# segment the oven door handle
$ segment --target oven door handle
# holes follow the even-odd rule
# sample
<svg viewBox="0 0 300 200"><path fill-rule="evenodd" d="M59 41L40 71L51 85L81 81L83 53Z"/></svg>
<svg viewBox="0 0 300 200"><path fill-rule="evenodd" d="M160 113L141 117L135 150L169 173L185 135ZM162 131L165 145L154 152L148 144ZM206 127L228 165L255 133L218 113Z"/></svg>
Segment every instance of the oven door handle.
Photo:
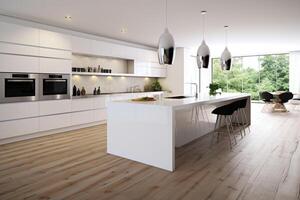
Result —
<svg viewBox="0 0 300 200"><path fill-rule="evenodd" d="M5 80L8 82L34 82L34 80Z"/></svg>
<svg viewBox="0 0 300 200"><path fill-rule="evenodd" d="M67 82L67 80L43 80L46 82Z"/></svg>

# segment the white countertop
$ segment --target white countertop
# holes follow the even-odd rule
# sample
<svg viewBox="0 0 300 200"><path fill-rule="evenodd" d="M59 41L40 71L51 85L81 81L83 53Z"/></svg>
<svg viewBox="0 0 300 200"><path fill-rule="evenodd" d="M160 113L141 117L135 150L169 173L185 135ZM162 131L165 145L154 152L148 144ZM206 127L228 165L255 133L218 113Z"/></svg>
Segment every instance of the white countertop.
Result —
<svg viewBox="0 0 300 200"><path fill-rule="evenodd" d="M176 108L184 107L188 106L192 106L196 104L210 104L225 101L234 99L239 98L247 97L251 96L249 94L241 93L227 93L225 94L213 96L205 95L201 95L197 98L193 97L181 99L174 99L162 98L158 100L154 101L146 102L133 101L131 100L119 101L111 102L112 104L115 103L120 103L145 105L160 106L166 106Z"/></svg>

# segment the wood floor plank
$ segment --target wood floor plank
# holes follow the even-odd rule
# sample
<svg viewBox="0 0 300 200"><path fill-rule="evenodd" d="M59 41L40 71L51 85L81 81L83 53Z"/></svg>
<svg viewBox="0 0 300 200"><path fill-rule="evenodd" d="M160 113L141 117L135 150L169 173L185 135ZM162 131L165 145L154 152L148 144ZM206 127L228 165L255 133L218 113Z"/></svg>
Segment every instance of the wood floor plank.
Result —
<svg viewBox="0 0 300 200"><path fill-rule="evenodd" d="M233 150L229 152L226 138L222 138L220 142L210 148L210 136L208 135L180 148L176 149L176 171L172 173L153 167L111 155L106 153L106 124L86 128L3 145L0 145L0 199L10 200L27 199L51 199L84 200L88 199L113 200L163 200L167 199L182 200L263 200L300 200L300 149L299 145L300 139L300 112L293 110L287 113L260 113L261 105L253 104L251 132L242 139L238 138L238 144Z"/></svg>

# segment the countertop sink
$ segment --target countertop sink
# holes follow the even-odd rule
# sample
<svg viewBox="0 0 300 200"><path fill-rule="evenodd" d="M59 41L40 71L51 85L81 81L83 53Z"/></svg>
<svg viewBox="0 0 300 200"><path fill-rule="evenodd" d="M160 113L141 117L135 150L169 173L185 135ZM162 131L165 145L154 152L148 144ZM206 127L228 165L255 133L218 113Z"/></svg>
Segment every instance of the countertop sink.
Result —
<svg viewBox="0 0 300 200"><path fill-rule="evenodd" d="M166 97L164 98L171 99L180 99L191 98L194 96L172 96L170 97Z"/></svg>

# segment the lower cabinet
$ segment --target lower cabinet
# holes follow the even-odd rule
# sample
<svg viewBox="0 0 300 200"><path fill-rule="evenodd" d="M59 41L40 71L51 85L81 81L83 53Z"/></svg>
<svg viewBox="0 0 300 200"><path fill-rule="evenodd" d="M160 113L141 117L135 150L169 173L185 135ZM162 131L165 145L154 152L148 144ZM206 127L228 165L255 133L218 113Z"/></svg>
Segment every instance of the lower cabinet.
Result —
<svg viewBox="0 0 300 200"><path fill-rule="evenodd" d="M94 115L93 110L89 110L91 111L86 111L71 113L71 125L79 125L93 122L94 120Z"/></svg>
<svg viewBox="0 0 300 200"><path fill-rule="evenodd" d="M69 114L62 114L47 116L39 117L40 128L38 129L41 131L45 131L62 128L71 126L71 114L67 113Z"/></svg>
<svg viewBox="0 0 300 200"><path fill-rule="evenodd" d="M24 119L8 121L0 122L0 139L10 138L13 137L25 135L38 132L39 130L39 118L27 118L29 119Z"/></svg>
<svg viewBox="0 0 300 200"><path fill-rule="evenodd" d="M98 109L93 111L93 118L94 116L93 120L96 122L99 121L103 121L107 119L107 112L105 111L108 111L104 108L105 109Z"/></svg>

